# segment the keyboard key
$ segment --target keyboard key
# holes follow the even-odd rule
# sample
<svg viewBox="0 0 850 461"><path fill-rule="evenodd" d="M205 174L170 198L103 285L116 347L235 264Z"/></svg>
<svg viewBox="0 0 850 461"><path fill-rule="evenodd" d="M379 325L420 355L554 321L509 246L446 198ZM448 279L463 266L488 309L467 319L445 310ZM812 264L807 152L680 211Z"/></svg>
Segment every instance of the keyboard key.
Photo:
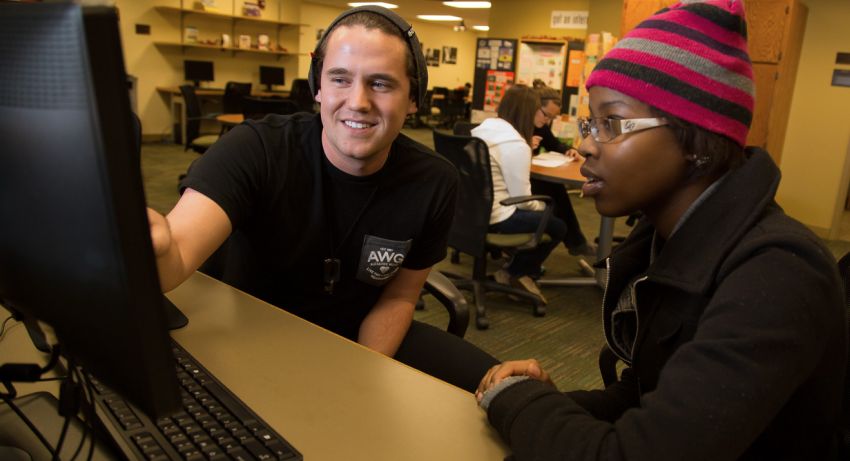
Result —
<svg viewBox="0 0 850 461"><path fill-rule="evenodd" d="M243 442L243 447L246 449L260 461L266 461L272 459L272 453L263 446L260 442L255 439L250 439L250 440Z"/></svg>
<svg viewBox="0 0 850 461"><path fill-rule="evenodd" d="M279 440L275 439L265 444L266 448L270 450L274 454L278 460L284 460L291 459L295 457L295 453L287 446Z"/></svg>

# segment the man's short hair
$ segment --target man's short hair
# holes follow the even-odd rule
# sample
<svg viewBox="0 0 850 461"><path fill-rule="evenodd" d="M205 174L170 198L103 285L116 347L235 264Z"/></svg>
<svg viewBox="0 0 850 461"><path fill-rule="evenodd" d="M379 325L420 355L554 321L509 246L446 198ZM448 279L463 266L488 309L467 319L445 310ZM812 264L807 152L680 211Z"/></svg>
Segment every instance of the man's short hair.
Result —
<svg viewBox="0 0 850 461"><path fill-rule="evenodd" d="M313 56L314 61L315 83L314 94L320 88L321 74L323 63L327 50L327 44L333 31L343 26L351 27L360 25L368 30L378 30L388 35L398 37L405 45L406 73L410 82L410 99L418 104L420 92L420 80L418 75L416 61L409 42L397 25L383 15L370 11L361 11L346 16L325 32Z"/></svg>

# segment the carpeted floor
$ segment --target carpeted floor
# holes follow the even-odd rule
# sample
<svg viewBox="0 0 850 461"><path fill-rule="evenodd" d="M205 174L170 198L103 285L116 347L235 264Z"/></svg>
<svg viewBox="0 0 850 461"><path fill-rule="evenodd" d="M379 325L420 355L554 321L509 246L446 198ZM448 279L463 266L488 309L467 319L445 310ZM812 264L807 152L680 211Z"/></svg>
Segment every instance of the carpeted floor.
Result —
<svg viewBox="0 0 850 461"><path fill-rule="evenodd" d="M465 338L501 360L537 358L549 372L560 389L591 389L601 385L596 362L599 350L603 343L600 311L602 291L594 287L543 287L543 293L549 300L545 317L533 317L530 305L512 301L502 294L487 295L488 316L492 325L486 331L477 331L472 321ZM178 177L198 155L173 144L144 144L142 151L142 168L148 205L164 214L171 209L178 199L177 185ZM579 274L578 258L571 257L562 245L546 261L546 278ZM591 200L572 195L573 203L584 233L590 240L598 235L599 218ZM430 296L426 296L426 309L415 314L417 319L440 326L447 324L447 316ZM471 273L471 258L463 255L459 265L451 264L447 257L437 268L463 274ZM405 134L432 147L431 132L427 129L404 129ZM827 246L838 256L850 251L850 241L826 241ZM618 219L615 228L615 235L626 235L629 231L623 219ZM492 270L498 269L499 261L490 261Z"/></svg>

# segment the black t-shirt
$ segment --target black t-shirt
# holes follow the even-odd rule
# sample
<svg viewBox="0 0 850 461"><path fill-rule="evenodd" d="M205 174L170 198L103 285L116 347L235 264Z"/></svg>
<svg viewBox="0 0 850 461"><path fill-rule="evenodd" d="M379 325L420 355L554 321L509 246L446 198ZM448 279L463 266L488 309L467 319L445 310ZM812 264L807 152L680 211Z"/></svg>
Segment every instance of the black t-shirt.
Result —
<svg viewBox="0 0 850 461"><path fill-rule="evenodd" d="M366 177L351 176L337 169L327 161L321 146L322 125L320 115L296 114L289 116L269 116L260 121L249 121L232 129L195 162L181 185L196 190L215 201L227 214L235 230L229 240L223 280L253 295L351 339L356 339L360 323L380 296L382 288L401 267L420 270L429 267L445 257L447 236L453 217L458 177L453 165L429 149L400 134L393 144L389 157L381 170ZM326 290L324 261L330 257L341 261L341 277L330 294Z"/></svg>

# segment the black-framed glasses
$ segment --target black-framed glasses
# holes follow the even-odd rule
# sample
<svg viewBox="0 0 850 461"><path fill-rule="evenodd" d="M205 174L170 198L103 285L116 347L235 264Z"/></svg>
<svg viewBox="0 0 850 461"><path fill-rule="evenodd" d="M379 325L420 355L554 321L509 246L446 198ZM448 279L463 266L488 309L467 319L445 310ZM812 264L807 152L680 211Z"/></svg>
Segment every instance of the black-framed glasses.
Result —
<svg viewBox="0 0 850 461"><path fill-rule="evenodd" d="M596 142L605 143L610 142L621 135L667 125L668 121L664 117L647 118L619 119L604 117L580 117L577 122L582 140L590 134Z"/></svg>
<svg viewBox="0 0 850 461"><path fill-rule="evenodd" d="M547 121L552 121L559 116L557 115L551 115L544 111L542 107L540 107L539 110Z"/></svg>

